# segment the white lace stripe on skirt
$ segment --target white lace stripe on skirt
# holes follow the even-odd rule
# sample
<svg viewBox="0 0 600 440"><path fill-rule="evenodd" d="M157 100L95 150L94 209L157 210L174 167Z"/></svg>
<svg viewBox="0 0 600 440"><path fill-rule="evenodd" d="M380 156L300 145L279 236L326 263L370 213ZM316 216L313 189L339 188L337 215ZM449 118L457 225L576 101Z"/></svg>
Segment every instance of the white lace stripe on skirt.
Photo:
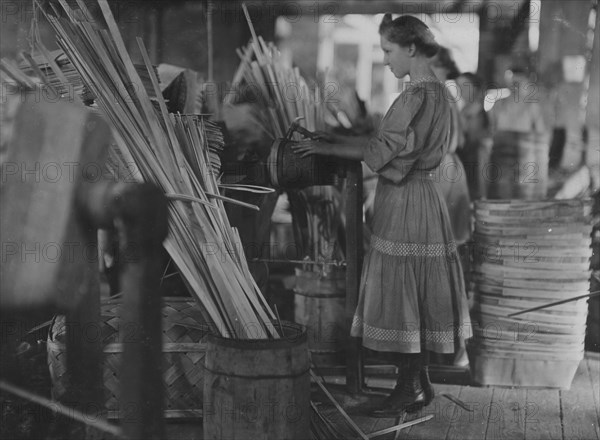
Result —
<svg viewBox="0 0 600 440"><path fill-rule="evenodd" d="M453 240L448 243L416 243L398 242L384 239L372 234L371 243L372 248L384 254L394 256L406 256L429 257L440 257L454 255L457 251L456 243Z"/></svg>
<svg viewBox="0 0 600 440"><path fill-rule="evenodd" d="M355 315L353 319L351 335L382 341L415 343L421 341L421 334L424 333L425 342L440 343L451 343L455 341L455 337L469 338L472 336L472 332L470 323L466 323L460 326L456 330L452 328L445 330L436 330L424 329L423 332L416 330L386 329L380 328L366 324L361 318Z"/></svg>

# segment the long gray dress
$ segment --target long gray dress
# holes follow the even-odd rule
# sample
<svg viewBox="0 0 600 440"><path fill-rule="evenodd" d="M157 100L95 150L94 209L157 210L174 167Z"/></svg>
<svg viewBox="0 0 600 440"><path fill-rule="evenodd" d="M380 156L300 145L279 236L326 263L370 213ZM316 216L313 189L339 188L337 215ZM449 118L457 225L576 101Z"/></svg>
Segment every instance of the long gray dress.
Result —
<svg viewBox="0 0 600 440"><path fill-rule="evenodd" d="M422 348L441 353L453 353L460 339L472 336L466 300L463 276L446 205L437 182L440 178L438 167L448 149L450 122L450 103L444 93L443 84L432 81L412 84L399 96L383 119L378 133L365 147L365 163L380 176L376 192L370 249L365 257L358 306L353 320L351 335L363 338L363 345L373 350L412 353L420 352Z"/></svg>

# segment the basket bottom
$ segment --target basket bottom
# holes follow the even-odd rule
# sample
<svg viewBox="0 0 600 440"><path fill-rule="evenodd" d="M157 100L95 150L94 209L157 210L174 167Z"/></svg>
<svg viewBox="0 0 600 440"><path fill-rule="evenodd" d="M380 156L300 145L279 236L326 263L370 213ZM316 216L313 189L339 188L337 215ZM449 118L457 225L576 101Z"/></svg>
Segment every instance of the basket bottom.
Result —
<svg viewBox="0 0 600 440"><path fill-rule="evenodd" d="M491 386L524 387L569 389L571 385L581 360L559 360L512 358L479 353L469 352L472 381L480 385Z"/></svg>

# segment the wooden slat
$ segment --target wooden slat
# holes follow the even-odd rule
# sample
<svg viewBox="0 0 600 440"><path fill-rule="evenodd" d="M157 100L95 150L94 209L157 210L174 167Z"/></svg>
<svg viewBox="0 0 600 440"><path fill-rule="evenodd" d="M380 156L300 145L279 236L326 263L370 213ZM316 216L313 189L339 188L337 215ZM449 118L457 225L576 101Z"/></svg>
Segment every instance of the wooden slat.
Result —
<svg viewBox="0 0 600 440"><path fill-rule="evenodd" d="M528 389L527 394L525 425L526 427L525 436L527 440L562 440L562 429L560 417L560 398L558 390L544 390Z"/></svg>
<svg viewBox="0 0 600 440"><path fill-rule="evenodd" d="M481 388L465 386L460 388L458 398L466 404L473 412L467 411L459 407L457 407L446 436L446 440L478 440L485 439L486 432L488 427L488 418L491 406L493 392L492 388L485 387Z"/></svg>
<svg viewBox="0 0 600 440"><path fill-rule="evenodd" d="M312 380L317 383L317 384L334 405L349 425L353 428L354 432L362 438L367 440L366 436L354 421L336 400L323 383L322 379L316 376L316 374L311 370L310 372Z"/></svg>
<svg viewBox="0 0 600 440"><path fill-rule="evenodd" d="M370 418L366 418L364 422L361 423L357 421L362 430L367 434L392 426L391 423L393 423L393 419Z"/></svg>
<svg viewBox="0 0 600 440"><path fill-rule="evenodd" d="M413 419L409 421L404 422L405 415L396 418L393 426L379 430L368 435L370 439L376 438L380 438L385 435L394 435L394 440L402 429L406 429L411 426L419 424L424 423L432 419L434 416L431 414L421 418Z"/></svg>
<svg viewBox="0 0 600 440"><path fill-rule="evenodd" d="M162 343L162 353L196 352L206 352L206 344L202 343ZM124 350L127 344L121 343L111 343L104 346L103 351L105 353L122 353Z"/></svg>
<svg viewBox="0 0 600 440"><path fill-rule="evenodd" d="M515 389L497 388L494 391L488 418L488 427L485 440L502 440L509 439L514 440L525 439L525 416L526 396L527 394L525 389Z"/></svg>
<svg viewBox="0 0 600 440"><path fill-rule="evenodd" d="M164 419L176 419L179 421L182 419L201 419L203 414L202 409L176 410L172 410L168 409L164 411ZM107 419L119 419L121 416L120 412L115 410L111 410L107 412ZM198 426L194 428L199 432L202 433L202 426ZM172 437L167 436L168 439Z"/></svg>
<svg viewBox="0 0 600 440"><path fill-rule="evenodd" d="M374 418L367 416L358 415L353 415L353 418L362 430L367 436L371 433L373 433L396 425L397 419L393 418ZM395 433L391 433L377 437L376 436L377 440L389 440L394 438Z"/></svg>
<svg viewBox="0 0 600 440"><path fill-rule="evenodd" d="M442 396L443 393L457 395L461 387L454 385L433 384L436 396L429 406L416 413L407 415L405 422L432 414L434 418L422 424L412 426L399 432L395 439L425 440L436 439L445 439L449 423L449 414L450 418L454 412L455 404Z"/></svg>
<svg viewBox="0 0 600 440"><path fill-rule="evenodd" d="M570 389L565 391L560 391L562 411L563 417L562 421L564 429L564 438L568 439L579 438L577 439L596 440L600 439L600 435L598 427L598 415L595 406L594 392L586 361L582 361L580 364Z"/></svg>

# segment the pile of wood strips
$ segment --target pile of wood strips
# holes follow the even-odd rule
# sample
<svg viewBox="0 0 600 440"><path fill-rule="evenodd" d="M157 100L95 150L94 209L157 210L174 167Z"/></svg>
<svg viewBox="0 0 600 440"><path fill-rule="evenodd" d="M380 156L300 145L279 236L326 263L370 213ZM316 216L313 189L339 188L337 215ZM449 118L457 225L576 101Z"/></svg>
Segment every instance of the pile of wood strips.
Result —
<svg viewBox="0 0 600 440"><path fill-rule="evenodd" d="M219 185L213 169L219 168L215 144L223 146L215 127L199 116L169 114L159 88L159 82L142 40L138 38L138 45L158 106L154 105L135 66L131 60L107 1L97 0L107 28L100 27L82 0L76 0L77 7L72 7L64 0L51 3L44 13L56 32L58 44L81 77L83 83L96 98L96 103L112 126L121 165L127 168L135 167L139 180L152 182L162 188L171 200L169 208L169 235L164 245L190 288L204 309L208 324L222 336L243 339L279 338L274 322L275 317L249 272L238 232L231 227L222 203L229 200L219 194ZM213 150L208 147L212 138Z"/></svg>

